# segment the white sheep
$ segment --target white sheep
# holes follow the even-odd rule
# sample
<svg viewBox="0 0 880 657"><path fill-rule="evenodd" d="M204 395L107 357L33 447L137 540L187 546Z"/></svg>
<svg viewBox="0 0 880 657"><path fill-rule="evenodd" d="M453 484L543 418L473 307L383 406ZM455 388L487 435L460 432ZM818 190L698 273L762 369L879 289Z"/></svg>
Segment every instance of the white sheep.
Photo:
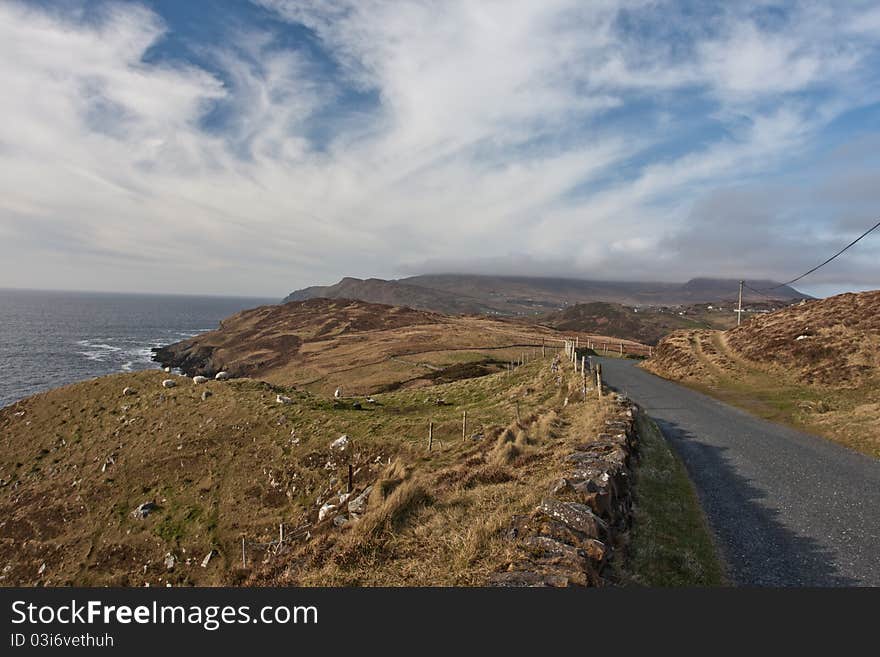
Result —
<svg viewBox="0 0 880 657"><path fill-rule="evenodd" d="M214 378L219 381L223 381L227 380L231 378L231 375L226 371L221 371L216 374Z"/></svg>
<svg viewBox="0 0 880 657"><path fill-rule="evenodd" d="M193 377L193 383L198 385L199 384L203 384L207 382L208 378L204 376L198 375Z"/></svg>
<svg viewBox="0 0 880 657"><path fill-rule="evenodd" d="M167 379L162 381L162 386L165 388L172 388L176 386L176 382L171 379Z"/></svg>
<svg viewBox="0 0 880 657"><path fill-rule="evenodd" d="M293 400L289 397L279 394L276 397L276 403L285 404L291 404Z"/></svg>
<svg viewBox="0 0 880 657"><path fill-rule="evenodd" d="M334 395L334 399L338 399L342 398L342 388L340 387L335 390Z"/></svg>

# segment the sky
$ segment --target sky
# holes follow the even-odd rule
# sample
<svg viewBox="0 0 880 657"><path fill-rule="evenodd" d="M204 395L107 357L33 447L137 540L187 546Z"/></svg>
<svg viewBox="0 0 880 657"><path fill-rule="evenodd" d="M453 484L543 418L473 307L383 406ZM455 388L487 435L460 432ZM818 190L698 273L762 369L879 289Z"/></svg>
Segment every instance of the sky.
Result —
<svg viewBox="0 0 880 657"><path fill-rule="evenodd" d="M0 287L275 296L348 276L387 278L441 272L567 276L575 278L683 281L695 276L788 280L816 265L877 221L880 206L880 2L746 2L606 0L435 0L80 1L36 2L0 0ZM880 287L880 230L797 286L815 295Z"/></svg>

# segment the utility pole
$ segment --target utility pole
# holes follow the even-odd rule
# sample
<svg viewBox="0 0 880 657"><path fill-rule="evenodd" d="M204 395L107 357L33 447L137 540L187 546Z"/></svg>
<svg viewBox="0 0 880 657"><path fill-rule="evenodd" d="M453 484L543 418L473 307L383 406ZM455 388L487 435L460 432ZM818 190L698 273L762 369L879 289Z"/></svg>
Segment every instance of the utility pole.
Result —
<svg viewBox="0 0 880 657"><path fill-rule="evenodd" d="M737 315L737 326L741 325L742 314L743 312L742 305L742 301L744 281L740 279L739 284L738 307L736 311Z"/></svg>

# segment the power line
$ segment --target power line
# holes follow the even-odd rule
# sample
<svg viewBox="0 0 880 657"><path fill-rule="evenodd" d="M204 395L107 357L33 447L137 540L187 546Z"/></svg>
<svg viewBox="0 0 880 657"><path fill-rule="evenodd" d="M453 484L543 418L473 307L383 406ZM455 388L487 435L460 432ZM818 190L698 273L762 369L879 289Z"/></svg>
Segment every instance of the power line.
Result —
<svg viewBox="0 0 880 657"><path fill-rule="evenodd" d="M743 287L751 291L756 293L765 298L771 301L779 301L779 300L769 296L761 291L752 287L747 284L743 283ZM776 289L774 288L767 288L770 289Z"/></svg>
<svg viewBox="0 0 880 657"><path fill-rule="evenodd" d="M823 262L797 277L791 280L769 288L764 288L763 291L771 291L791 284L798 281L831 262L880 226L880 220L878 222L836 253ZM756 290L750 287L749 289L760 294L762 291Z"/></svg>

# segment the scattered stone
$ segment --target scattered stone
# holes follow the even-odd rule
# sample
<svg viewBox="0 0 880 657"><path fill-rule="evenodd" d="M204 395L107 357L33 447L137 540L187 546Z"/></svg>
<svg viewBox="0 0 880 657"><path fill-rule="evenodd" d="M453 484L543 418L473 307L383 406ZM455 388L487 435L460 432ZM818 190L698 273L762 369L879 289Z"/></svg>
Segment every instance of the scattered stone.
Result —
<svg viewBox="0 0 880 657"><path fill-rule="evenodd" d="M215 551L212 548L206 555L203 559L201 563L201 567L206 569L210 561L213 556Z"/></svg>
<svg viewBox="0 0 880 657"><path fill-rule="evenodd" d="M37 574L38 576L42 576L46 569L46 564L44 561L38 569Z"/></svg>
<svg viewBox="0 0 880 657"><path fill-rule="evenodd" d="M162 386L167 389L173 388L176 386L176 382L171 379L167 379L162 381Z"/></svg>
<svg viewBox="0 0 880 657"><path fill-rule="evenodd" d="M352 408L355 410L361 410L362 408L360 402L355 401L354 403L353 401Z"/></svg>
<svg viewBox="0 0 880 657"><path fill-rule="evenodd" d="M320 522L324 520L331 513L336 510L337 506L333 504L327 503L320 508L318 515L318 521Z"/></svg>
<svg viewBox="0 0 880 657"><path fill-rule="evenodd" d="M231 375L226 371L220 371L214 376L215 380L220 381L225 381L231 378Z"/></svg>
<svg viewBox="0 0 880 657"><path fill-rule="evenodd" d="M122 394L128 396L132 396L137 394L137 392L134 388L130 387L125 387L122 392Z"/></svg>
<svg viewBox="0 0 880 657"><path fill-rule="evenodd" d="M351 493L345 492L347 493L341 493L339 496L339 503L340 505L344 504L351 496Z"/></svg>
<svg viewBox="0 0 880 657"><path fill-rule="evenodd" d="M209 390L204 390L202 393L201 397L202 401L206 401L213 393Z"/></svg>
<svg viewBox="0 0 880 657"><path fill-rule="evenodd" d="M350 438L347 434L343 434L342 436L330 443L330 449L340 451L344 451L348 446L350 442Z"/></svg>
<svg viewBox="0 0 880 657"><path fill-rule="evenodd" d="M367 397L365 401L370 404L374 404L377 403L375 399L371 397Z"/></svg>
<svg viewBox="0 0 880 657"><path fill-rule="evenodd" d="M276 397L276 403L288 405L292 403L293 400L290 397L279 394L277 394Z"/></svg>
<svg viewBox="0 0 880 657"><path fill-rule="evenodd" d="M150 501L141 504L133 511L132 515L137 518L145 518L152 512L158 509L158 505L154 501Z"/></svg>
<svg viewBox="0 0 880 657"><path fill-rule="evenodd" d="M173 553L169 552L165 556L164 562L166 570L170 571L174 570L176 563L176 558Z"/></svg>
<svg viewBox="0 0 880 657"><path fill-rule="evenodd" d="M199 375L197 375L193 377L193 383L197 385L206 383L209 379L207 377Z"/></svg>
<svg viewBox="0 0 880 657"><path fill-rule="evenodd" d="M112 455L108 456L101 468L101 472L105 472L111 466L115 464L115 454L110 454Z"/></svg>
<svg viewBox="0 0 880 657"><path fill-rule="evenodd" d="M343 526L349 522L348 518L344 515L338 515L334 517L333 522L334 526L338 528Z"/></svg>
<svg viewBox="0 0 880 657"><path fill-rule="evenodd" d="M163 371L166 373L170 373L172 370L172 368L168 366L167 366L163 368Z"/></svg>
<svg viewBox="0 0 880 657"><path fill-rule="evenodd" d="M374 486L370 485L360 494L348 502L348 511L352 514L363 514L366 510L369 497Z"/></svg>

